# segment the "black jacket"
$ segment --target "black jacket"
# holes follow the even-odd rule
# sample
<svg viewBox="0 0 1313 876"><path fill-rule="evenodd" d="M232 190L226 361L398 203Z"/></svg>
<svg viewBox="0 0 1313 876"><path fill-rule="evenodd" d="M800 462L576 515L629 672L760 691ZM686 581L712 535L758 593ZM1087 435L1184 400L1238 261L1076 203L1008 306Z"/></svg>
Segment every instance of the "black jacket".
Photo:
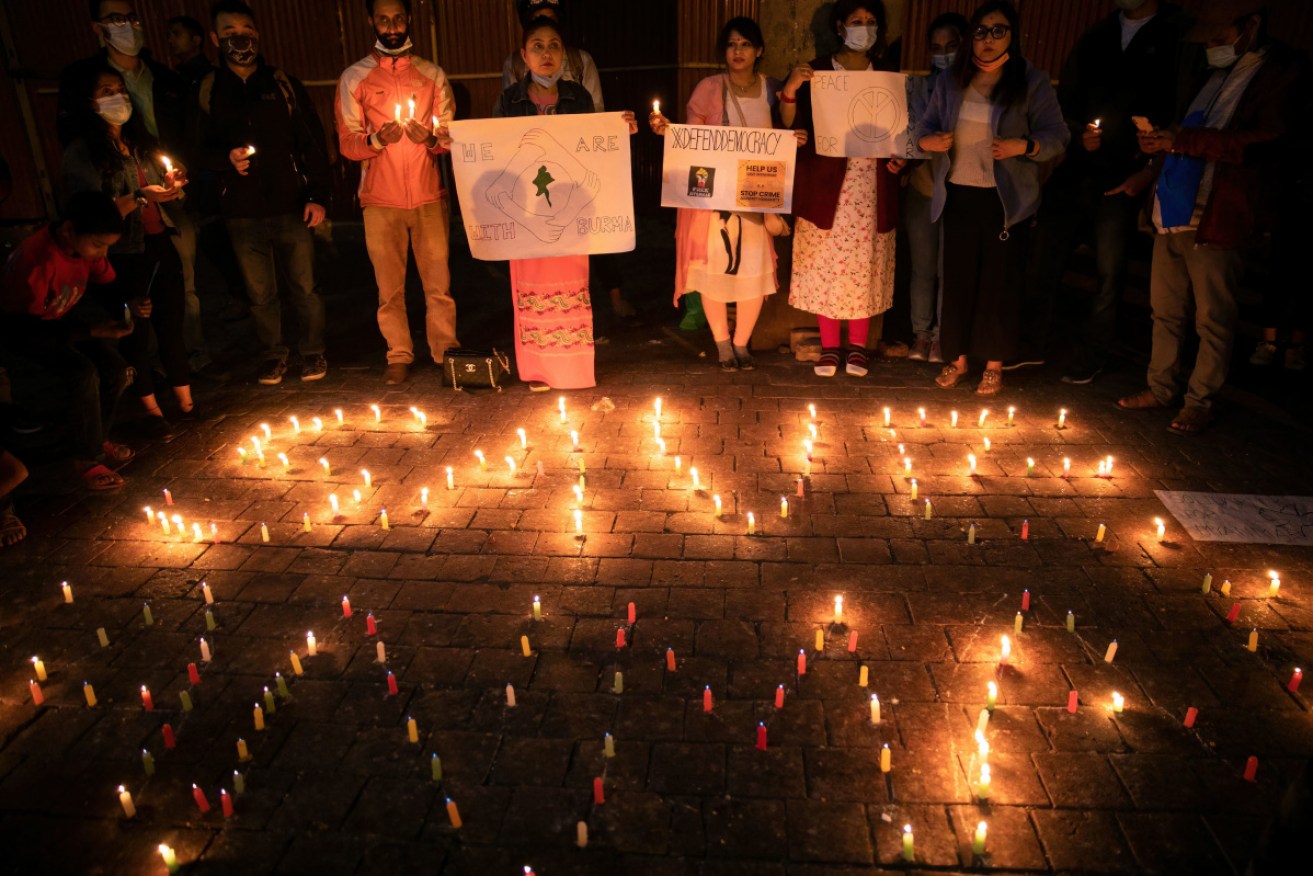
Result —
<svg viewBox="0 0 1313 876"><path fill-rule="evenodd" d="M330 166L324 129L303 85L260 60L256 71L244 81L225 64L201 82L197 93L196 156L197 166L218 176L223 216L235 218L261 218L300 213L310 201L328 207L331 188ZM230 151L243 145L257 148L247 175L238 175L229 160Z"/></svg>
<svg viewBox="0 0 1313 876"><path fill-rule="evenodd" d="M497 117L538 116L538 110L528 94L528 87L531 77L526 76L523 80L507 89L500 95L492 113ZM562 79L558 81L558 101L556 107L556 114L584 114L594 112L594 105L590 94L581 84Z"/></svg>
<svg viewBox="0 0 1313 876"><path fill-rule="evenodd" d="M1072 180L1072 174L1091 177L1105 191L1115 187L1147 163L1140 156L1132 116L1146 116L1155 126L1165 127L1177 121L1178 84L1183 62L1194 54L1180 42L1190 22L1177 5L1166 3L1136 34L1124 51L1121 46L1120 13L1116 12L1095 23L1081 37L1066 59L1058 87L1059 103L1072 134L1071 145L1057 176ZM1100 149L1093 153L1085 151L1080 138L1087 124L1099 118L1103 132Z"/></svg>
<svg viewBox="0 0 1313 876"><path fill-rule="evenodd" d="M195 89L208 74L216 69L206 56L202 53L177 66L176 73L184 79L190 88Z"/></svg>
<svg viewBox="0 0 1313 876"><path fill-rule="evenodd" d="M149 69L153 78L154 113L159 131L158 138L163 148L175 155L187 156L186 119L190 90L185 80L169 68L153 60L148 50L143 49L139 56ZM80 83L94 68L111 68L106 48L96 54L71 64L61 72L57 105L57 134L61 145L66 147L79 134L74 125L74 119L79 108L78 104L83 98L75 93Z"/></svg>

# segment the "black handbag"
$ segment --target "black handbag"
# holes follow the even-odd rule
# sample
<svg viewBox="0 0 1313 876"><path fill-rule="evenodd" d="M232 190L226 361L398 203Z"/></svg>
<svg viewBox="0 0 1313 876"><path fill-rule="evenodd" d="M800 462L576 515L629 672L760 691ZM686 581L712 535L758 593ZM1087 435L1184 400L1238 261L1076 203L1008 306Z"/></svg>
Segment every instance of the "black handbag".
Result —
<svg viewBox="0 0 1313 876"><path fill-rule="evenodd" d="M508 357L494 349L490 352L461 348L450 348L444 354L444 382L457 391L469 389L493 389L500 392L508 380L510 371L510 362Z"/></svg>

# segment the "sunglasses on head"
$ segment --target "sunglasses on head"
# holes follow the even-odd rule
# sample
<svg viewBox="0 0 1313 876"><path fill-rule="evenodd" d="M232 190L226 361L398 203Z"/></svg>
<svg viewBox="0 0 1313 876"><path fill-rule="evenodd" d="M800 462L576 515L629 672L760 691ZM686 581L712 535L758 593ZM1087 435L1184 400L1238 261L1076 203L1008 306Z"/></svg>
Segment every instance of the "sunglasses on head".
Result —
<svg viewBox="0 0 1313 876"><path fill-rule="evenodd" d="M1010 25L998 24L991 27L980 26L975 29L972 35L975 41L982 41L987 38L991 38L998 40L1006 36L1010 31Z"/></svg>

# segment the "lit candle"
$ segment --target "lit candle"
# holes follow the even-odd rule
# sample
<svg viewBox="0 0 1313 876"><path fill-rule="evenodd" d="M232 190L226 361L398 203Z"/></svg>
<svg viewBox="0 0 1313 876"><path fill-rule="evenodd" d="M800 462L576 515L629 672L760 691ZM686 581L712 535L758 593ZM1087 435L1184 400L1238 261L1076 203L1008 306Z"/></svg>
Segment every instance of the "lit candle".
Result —
<svg viewBox="0 0 1313 876"><path fill-rule="evenodd" d="M756 748L763 751L767 750L767 729L764 723L759 721L756 736Z"/></svg>
<svg viewBox="0 0 1313 876"><path fill-rule="evenodd" d="M136 808L131 793L126 790L125 786L120 785L118 789L119 800L124 813L125 817L130 819L136 816Z"/></svg>
<svg viewBox="0 0 1313 876"><path fill-rule="evenodd" d="M447 488L449 491L454 489L454 473L452 467L448 466L445 470Z"/></svg>
<svg viewBox="0 0 1313 876"><path fill-rule="evenodd" d="M1115 691L1112 694L1112 708L1113 712L1119 714L1123 712L1124 708L1124 697L1119 692Z"/></svg>
<svg viewBox="0 0 1313 876"><path fill-rule="evenodd" d="M527 431L523 428L516 428L517 435L521 444L522 449L527 449Z"/></svg>
<svg viewBox="0 0 1313 876"><path fill-rule="evenodd" d="M434 782L440 782L442 779L442 765L440 757L435 753L431 755L431 777Z"/></svg>
<svg viewBox="0 0 1313 876"><path fill-rule="evenodd" d="M308 512L303 512L303 530L306 534L312 532L312 524Z"/></svg>
<svg viewBox="0 0 1313 876"><path fill-rule="evenodd" d="M334 410L335 416L339 425L342 425L344 422L344 413L342 409L338 408Z"/></svg>
<svg viewBox="0 0 1313 876"><path fill-rule="evenodd" d="M654 100L652 106L653 107L652 111L655 116L660 114L660 100ZM581 847L584 845L580 843Z"/></svg>
<svg viewBox="0 0 1313 876"><path fill-rule="evenodd" d="M1017 612L1014 621L1014 632L1018 635L1020 635L1023 629L1024 619L1022 612Z"/></svg>
<svg viewBox="0 0 1313 876"><path fill-rule="evenodd" d="M340 504L336 494L329 494L329 501L334 516L338 516L340 509Z"/></svg>
<svg viewBox="0 0 1313 876"><path fill-rule="evenodd" d="M881 749L880 758L880 766L881 772L886 774L891 772L892 760L891 750L888 743L885 743Z"/></svg>
<svg viewBox="0 0 1313 876"><path fill-rule="evenodd" d="M816 417L816 408L814 403L809 403L808 408L810 418L814 420Z"/></svg>
<svg viewBox="0 0 1313 876"><path fill-rule="evenodd" d="M581 507L583 500L583 490L581 486L575 483L571 488L576 500L576 504Z"/></svg>
<svg viewBox="0 0 1313 876"><path fill-rule="evenodd" d="M233 805L231 797L225 789L221 789L220 795L221 803L221 809L222 813L225 818L231 818L234 813Z"/></svg>
<svg viewBox="0 0 1313 876"><path fill-rule="evenodd" d="M1258 642L1258 634L1256 629L1251 629L1247 642L1246 649L1252 653L1256 653Z"/></svg>
<svg viewBox="0 0 1313 876"><path fill-rule="evenodd" d="M1269 571L1270 583L1268 594L1269 598L1275 598L1279 592L1281 583L1279 575L1276 571Z"/></svg>
<svg viewBox="0 0 1313 876"><path fill-rule="evenodd" d="M83 692L88 708L94 708L97 704L97 698L93 686L88 682L84 682Z"/></svg>
<svg viewBox="0 0 1313 876"><path fill-rule="evenodd" d="M891 408L887 406L883 408L883 419L884 427L887 428L891 426Z"/></svg>
<svg viewBox="0 0 1313 876"><path fill-rule="evenodd" d="M243 466L248 460L248 456L246 450L242 447L239 446L235 449L239 457L239 461ZM148 517L150 516L150 508L146 509Z"/></svg>
<svg viewBox="0 0 1313 876"><path fill-rule="evenodd" d="M704 713L709 713L713 711L713 695L710 686L704 686L703 699L703 707Z"/></svg>
<svg viewBox="0 0 1313 876"><path fill-rule="evenodd" d="M969 475L974 477L976 473L977 463L977 458L974 453L968 453Z"/></svg>
<svg viewBox="0 0 1313 876"><path fill-rule="evenodd" d="M1066 617L1066 627L1068 632L1073 633L1075 632L1075 618L1074 613L1068 609Z"/></svg>
<svg viewBox="0 0 1313 876"><path fill-rule="evenodd" d="M912 471L912 462L910 457L904 457L904 469L906 478L910 478Z"/></svg>
<svg viewBox="0 0 1313 876"><path fill-rule="evenodd" d="M690 470L692 489L696 491L701 490L700 478L696 467L691 467Z"/></svg>
<svg viewBox="0 0 1313 876"><path fill-rule="evenodd" d="M990 452L992 446L991 439L986 436L982 438L983 446L985 452Z"/></svg>
<svg viewBox="0 0 1313 876"><path fill-rule="evenodd" d="M930 499L926 499L924 503L924 520L931 520L933 516L933 507Z"/></svg>
<svg viewBox="0 0 1313 876"><path fill-rule="evenodd" d="M147 686L143 685L140 689L141 700L144 708L147 711L153 711L154 707L152 695Z"/></svg>
<svg viewBox="0 0 1313 876"><path fill-rule="evenodd" d="M1026 476L1029 477L1033 476L1035 463L1034 459L1028 456L1027 461Z"/></svg>
<svg viewBox="0 0 1313 876"><path fill-rule="evenodd" d="M308 632L306 637L308 653L308 656L312 657L317 656L317 642L316 638L312 632ZM296 661L294 661L294 666L296 665Z"/></svg>
<svg viewBox="0 0 1313 876"><path fill-rule="evenodd" d="M1221 586L1220 591L1223 596L1229 596L1231 589L1231 583L1229 580L1225 580Z"/></svg>
<svg viewBox="0 0 1313 876"><path fill-rule="evenodd" d="M372 612L367 612L366 621L366 631L368 636L374 636L378 634L377 624Z"/></svg>
<svg viewBox="0 0 1313 876"><path fill-rule="evenodd" d="M1067 414L1067 410L1064 408L1060 410L1057 428L1060 430L1065 429L1065 422Z"/></svg>
<svg viewBox="0 0 1313 876"><path fill-rule="evenodd" d="M143 605L143 620L145 625L149 626L153 625L153 615L148 603Z"/></svg>
<svg viewBox="0 0 1313 876"><path fill-rule="evenodd" d="M1097 544L1102 543L1105 537L1107 529L1105 524L1100 523L1096 534L1095 543Z"/></svg>
<svg viewBox="0 0 1313 876"><path fill-rule="evenodd" d="M1105 477L1106 473L1106 461L1100 460L1097 467L1097 477L1101 478Z"/></svg>
<svg viewBox="0 0 1313 876"><path fill-rule="evenodd" d="M323 470L326 477L331 476L331 467L329 462L325 457L321 457L318 461Z"/></svg>
<svg viewBox="0 0 1313 876"><path fill-rule="evenodd" d="M322 432L323 428L323 420L318 416L312 418L313 429L317 432Z"/></svg>
<svg viewBox="0 0 1313 876"><path fill-rule="evenodd" d="M958 413L955 409L950 412L950 423L952 428L956 429L958 426Z"/></svg>
<svg viewBox="0 0 1313 876"><path fill-rule="evenodd" d="M212 654L210 646L204 637L201 637L199 641L201 659L204 663L212 662Z"/></svg>
<svg viewBox="0 0 1313 876"><path fill-rule="evenodd" d="M991 680L987 684L987 701L986 708L991 712L997 707L998 686L996 682Z"/></svg>
<svg viewBox="0 0 1313 876"><path fill-rule="evenodd" d="M903 829L902 842L902 856L904 860L910 862L914 860L914 845L913 830L911 824L905 824Z"/></svg>
<svg viewBox="0 0 1313 876"><path fill-rule="evenodd" d="M571 430L570 435L572 446L572 451L579 451L579 434L577 430Z"/></svg>
<svg viewBox="0 0 1313 876"><path fill-rule="evenodd" d="M380 526L382 530L386 531L390 529L389 518L385 508L380 511Z"/></svg>
<svg viewBox="0 0 1313 876"><path fill-rule="evenodd" d="M806 668L807 664L805 651L800 649L797 661L797 675L806 675Z"/></svg>
<svg viewBox="0 0 1313 876"><path fill-rule="evenodd" d="M173 873L177 871L179 865L176 854L173 848L165 844L161 844L157 847L168 873ZM252 146L247 148L251 151L254 151Z"/></svg>
<svg viewBox="0 0 1313 876"><path fill-rule="evenodd" d="M910 499L915 502L918 498L918 494L919 490L917 481L914 477L911 481L910 490Z"/></svg>
<svg viewBox="0 0 1313 876"><path fill-rule="evenodd" d="M654 439L659 439L661 436L661 426L660 421L653 421L653 431Z"/></svg>
<svg viewBox="0 0 1313 876"><path fill-rule="evenodd" d="M267 543L271 540L267 523L262 522L260 527L262 542Z"/></svg>
<svg viewBox="0 0 1313 876"><path fill-rule="evenodd" d="M777 686L774 703L774 707L778 710L784 708L784 699L785 695L784 686L781 684Z"/></svg>
<svg viewBox="0 0 1313 876"><path fill-rule="evenodd" d="M834 603L833 620L835 624L841 624L843 621L843 606L844 600L842 595L836 595L834 598Z"/></svg>
<svg viewBox="0 0 1313 876"><path fill-rule="evenodd" d="M429 488L426 486L421 488L421 505L423 509L427 510L429 497Z"/></svg>
<svg viewBox="0 0 1313 876"><path fill-rule="evenodd" d="M395 123L400 124L401 120L401 116L402 110L400 103L395 103Z"/></svg>
<svg viewBox="0 0 1313 876"><path fill-rule="evenodd" d="M419 739L418 728L416 720L412 717L408 717L407 722L407 733L408 741L412 744L419 744Z"/></svg>
<svg viewBox="0 0 1313 876"><path fill-rule="evenodd" d="M818 429L816 423L809 423L808 426L810 436L813 441L818 440Z"/></svg>
<svg viewBox="0 0 1313 876"><path fill-rule="evenodd" d="M483 453L480 449L475 449L474 454L478 461L481 469L486 469L487 466L486 459Z"/></svg>
<svg viewBox="0 0 1313 876"><path fill-rule="evenodd" d="M517 467L513 457L508 456L503 458L507 465L510 476L514 477L517 472Z"/></svg>
<svg viewBox="0 0 1313 876"><path fill-rule="evenodd" d="M918 407L918 411L920 426L924 428L926 425L926 409L923 407Z"/></svg>
<svg viewBox="0 0 1313 876"><path fill-rule="evenodd" d="M155 762L153 756L148 750L144 749L142 751L142 763L144 772L149 776L153 775L155 772Z"/></svg>
<svg viewBox="0 0 1313 876"><path fill-rule="evenodd" d="M276 687L279 695L285 699L290 697L290 690L289 690L285 679L280 672L275 672Z"/></svg>
<svg viewBox="0 0 1313 876"><path fill-rule="evenodd" d="M787 497L782 496L780 500L780 518L788 518L789 514L789 505Z"/></svg>
<svg viewBox="0 0 1313 876"><path fill-rule="evenodd" d="M1296 692L1299 688L1302 680L1302 668L1296 667L1293 672L1287 686L1287 690L1292 693Z"/></svg>
<svg viewBox="0 0 1313 876"><path fill-rule="evenodd" d="M881 709L878 695L872 693L870 704L870 722L877 725L881 723Z"/></svg>
<svg viewBox="0 0 1313 876"><path fill-rule="evenodd" d="M1110 479L1113 475L1114 456L1110 455L1106 457L1106 476Z"/></svg>
<svg viewBox="0 0 1313 876"><path fill-rule="evenodd" d="M674 462L675 471L678 473L682 470L682 456L676 455Z"/></svg>
<svg viewBox="0 0 1313 876"><path fill-rule="evenodd" d="M581 537L584 536L582 511L577 509L573 512L576 535Z"/></svg>
<svg viewBox="0 0 1313 876"><path fill-rule="evenodd" d="M170 535L170 524L167 515L163 512L158 512L158 520L165 535Z"/></svg>
<svg viewBox="0 0 1313 876"><path fill-rule="evenodd" d="M984 821L980 821L975 830L973 840L973 854L980 856L984 854L986 849L987 831L987 823Z"/></svg>
<svg viewBox="0 0 1313 876"><path fill-rule="evenodd" d="M676 657L673 649L668 647L665 653L666 669L670 672L674 672L677 670Z"/></svg>
<svg viewBox="0 0 1313 876"><path fill-rule="evenodd" d="M1009 637L1005 635L1001 637L1001 653L999 662L1001 666L1007 666L1011 655L1011 641Z"/></svg>
<svg viewBox="0 0 1313 876"><path fill-rule="evenodd" d="M722 513L722 501L719 495L717 494L712 496L715 510L715 516L720 517Z"/></svg>
<svg viewBox="0 0 1313 876"><path fill-rule="evenodd" d="M1070 458L1064 457L1063 462L1063 477L1070 477L1070 472L1071 462Z"/></svg>
<svg viewBox="0 0 1313 876"><path fill-rule="evenodd" d="M666 451L666 444L664 440L665 439L657 438L656 441L658 448L658 455L665 455Z"/></svg>
<svg viewBox="0 0 1313 876"><path fill-rule="evenodd" d="M193 523L193 538L194 542L199 542L203 540L203 531L199 523Z"/></svg>
<svg viewBox="0 0 1313 876"><path fill-rule="evenodd" d="M988 801L992 792L992 784L991 769L990 764L981 764L979 780L977 787L977 796L980 801Z"/></svg>
<svg viewBox="0 0 1313 876"><path fill-rule="evenodd" d="M46 681L48 677L44 663L39 657L33 656L30 661L33 663L36 680L42 682Z"/></svg>
<svg viewBox="0 0 1313 876"><path fill-rule="evenodd" d="M1165 523L1162 518L1155 518L1157 541L1162 542L1165 537Z"/></svg>
<svg viewBox="0 0 1313 876"><path fill-rule="evenodd" d="M1016 410L1015 406L1009 406L1008 411L1008 426L1010 427L1015 425L1014 420Z"/></svg>
<svg viewBox="0 0 1313 876"><path fill-rule="evenodd" d="M247 762L251 760L251 757L248 746L245 740L241 738L239 738L236 743L236 748L239 762Z"/></svg>
<svg viewBox="0 0 1313 876"><path fill-rule="evenodd" d="M751 536L755 534L756 530L755 523L755 517L752 511L747 513L747 534Z"/></svg>
<svg viewBox="0 0 1313 876"><path fill-rule="evenodd" d="M560 396L558 399L558 407L560 423L564 424L567 420L565 396Z"/></svg>
<svg viewBox="0 0 1313 876"><path fill-rule="evenodd" d="M266 443L272 440L271 426L267 423L261 423L259 428L264 432Z"/></svg>
<svg viewBox="0 0 1313 876"><path fill-rule="evenodd" d="M416 101L413 96L408 102L409 109L410 113L410 118L415 119Z"/></svg>

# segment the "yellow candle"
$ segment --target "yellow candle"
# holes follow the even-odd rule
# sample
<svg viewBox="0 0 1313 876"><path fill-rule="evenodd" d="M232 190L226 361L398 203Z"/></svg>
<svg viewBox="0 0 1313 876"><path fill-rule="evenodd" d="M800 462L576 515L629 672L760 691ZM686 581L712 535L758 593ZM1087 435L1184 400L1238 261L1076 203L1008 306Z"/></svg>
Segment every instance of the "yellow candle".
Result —
<svg viewBox="0 0 1313 876"><path fill-rule="evenodd" d="M824 631L821 629L817 629L815 633L815 650L819 652L824 650L824 646L825 642L824 637Z"/></svg>
<svg viewBox="0 0 1313 876"><path fill-rule="evenodd" d="M118 789L119 800L126 818L133 818L137 815L136 808L131 793L126 790L125 786L120 785Z"/></svg>
<svg viewBox="0 0 1313 876"><path fill-rule="evenodd" d="M1268 593L1269 598L1274 598L1278 596L1281 584L1279 573L1275 571L1269 571L1270 585Z"/></svg>
<svg viewBox="0 0 1313 876"><path fill-rule="evenodd" d="M531 651L530 643L527 635L522 635L520 638L520 643L523 657L530 657L532 652Z"/></svg>
<svg viewBox="0 0 1313 876"><path fill-rule="evenodd" d="M931 501L927 499L924 504L925 508L924 513L924 520L931 520L933 516L933 507Z"/></svg>
<svg viewBox="0 0 1313 876"><path fill-rule="evenodd" d="M533 604L532 611L534 620L539 622L542 618L542 613L541 602L539 596L535 595L533 599Z"/></svg>
<svg viewBox="0 0 1313 876"><path fill-rule="evenodd" d="M415 119L416 101L413 97L408 101L408 103L410 114L410 118Z"/></svg>
<svg viewBox="0 0 1313 876"><path fill-rule="evenodd" d="M914 843L912 827L910 824L905 824L903 829L902 842L902 855L904 860L909 862L914 860Z"/></svg>
<svg viewBox="0 0 1313 876"><path fill-rule="evenodd" d="M236 743L236 748L239 761L244 762L251 760L248 747L246 740L239 738Z"/></svg>
<svg viewBox="0 0 1313 876"><path fill-rule="evenodd" d="M583 528L582 511L577 509L573 512L576 534L577 535L582 536L584 533Z"/></svg>
<svg viewBox="0 0 1313 876"><path fill-rule="evenodd" d="M982 764L980 770L980 775L977 790L977 797L982 801L987 801L991 795L992 791L992 783L991 768L989 764Z"/></svg>
<svg viewBox="0 0 1313 876"><path fill-rule="evenodd" d="M754 535L756 530L755 523L755 517L752 512L748 512L747 517L747 535Z"/></svg>
<svg viewBox="0 0 1313 876"><path fill-rule="evenodd" d="M88 682L84 682L84 686L83 690L85 699L88 707L93 708L96 706L98 701L93 686Z"/></svg>
<svg viewBox="0 0 1313 876"><path fill-rule="evenodd" d="M408 717L407 724L407 731L408 739L411 744L419 744L419 739L418 728L416 720L412 717Z"/></svg>
<svg viewBox="0 0 1313 876"><path fill-rule="evenodd" d="M567 421L565 396L560 396L558 399L558 406L560 421L563 425Z"/></svg>
<svg viewBox="0 0 1313 876"><path fill-rule="evenodd" d="M161 843L158 847L159 852L168 872L173 874L178 868L178 863L175 851L169 846ZM248 147L249 151L254 151L252 147Z"/></svg>
<svg viewBox="0 0 1313 876"><path fill-rule="evenodd" d="M1011 641L1009 637L1004 635L1001 640L1001 648L1000 665L1008 665L1011 653Z"/></svg>
<svg viewBox="0 0 1313 876"><path fill-rule="evenodd" d="M809 423L808 427L811 438L813 441L818 440L818 429L816 423Z"/></svg>
<svg viewBox="0 0 1313 876"><path fill-rule="evenodd" d="M834 599L833 620L835 624L839 624L843 622L843 604L844 600L842 595L836 595Z"/></svg>
<svg viewBox="0 0 1313 876"><path fill-rule="evenodd" d="M682 470L682 456L676 455L674 462L674 466L677 473Z"/></svg>
<svg viewBox="0 0 1313 876"><path fill-rule="evenodd" d="M43 682L47 680L47 674L44 662L34 655L31 659L37 680Z"/></svg>
<svg viewBox="0 0 1313 876"><path fill-rule="evenodd" d="M1258 644L1258 634L1256 629L1251 629L1246 646L1248 651L1255 654Z"/></svg>
<svg viewBox="0 0 1313 876"><path fill-rule="evenodd" d="M987 831L987 823L984 821L980 821L975 829L973 840L973 853L978 856L984 854L986 849Z"/></svg>
<svg viewBox="0 0 1313 876"><path fill-rule="evenodd" d="M395 103L395 122L400 124L401 120L401 115L402 109L400 103Z"/></svg>
<svg viewBox="0 0 1313 876"><path fill-rule="evenodd" d="M382 509L380 515L380 526L382 530L386 531L390 529L388 514L387 515L386 509Z"/></svg>
<svg viewBox="0 0 1313 876"><path fill-rule="evenodd" d="M809 404L808 407L810 418L814 420L816 417L816 408L814 404Z"/></svg>
<svg viewBox="0 0 1313 876"><path fill-rule="evenodd" d="M303 514L303 531L306 533L310 533L312 530L312 526L308 511Z"/></svg>
<svg viewBox="0 0 1313 876"><path fill-rule="evenodd" d="M263 731L265 728L264 711L259 704L255 704L253 708L253 713L254 727L256 731Z"/></svg>
<svg viewBox="0 0 1313 876"><path fill-rule="evenodd" d="M974 453L968 453L969 474L972 476L976 475L977 459Z"/></svg>
<svg viewBox="0 0 1313 876"><path fill-rule="evenodd" d="M290 653L290 661L294 676L302 676L304 671L299 657L294 651Z"/></svg>
<svg viewBox="0 0 1313 876"><path fill-rule="evenodd" d="M983 446L985 452L990 452L992 447L991 439L986 436L982 438Z"/></svg>
<svg viewBox="0 0 1313 876"><path fill-rule="evenodd" d="M891 749L887 743L882 746L880 757L880 766L882 774L891 772Z"/></svg>
<svg viewBox="0 0 1313 876"><path fill-rule="evenodd" d="M918 499L918 482L914 477L911 481L910 492L910 498L913 502Z"/></svg>
<svg viewBox="0 0 1313 876"><path fill-rule="evenodd" d="M365 487L368 488L372 485L372 476L369 470L365 469L361 469L360 472Z"/></svg>
<svg viewBox="0 0 1313 876"><path fill-rule="evenodd" d="M1016 408L1013 406L1008 407L1008 424L1010 427L1014 425L1014 420Z"/></svg>
<svg viewBox="0 0 1313 876"><path fill-rule="evenodd" d="M1106 534L1106 524L1100 523L1096 534L1095 543L1102 543Z"/></svg>
<svg viewBox="0 0 1313 876"><path fill-rule="evenodd" d="M317 656L317 641L312 631L307 633L306 640L307 642L308 656ZM296 665L296 661L294 659L294 666Z"/></svg>
<svg viewBox="0 0 1313 876"><path fill-rule="evenodd" d="M781 497L780 502L780 518L788 518L789 514L789 505L787 497Z"/></svg>
<svg viewBox="0 0 1313 876"><path fill-rule="evenodd" d="M1162 518L1155 518L1156 532L1157 538L1160 543L1165 539L1165 523Z"/></svg>
<svg viewBox="0 0 1313 876"><path fill-rule="evenodd" d="M269 531L267 524L262 522L261 525L261 537L263 542L267 544L270 540L270 536Z"/></svg>
<svg viewBox="0 0 1313 876"><path fill-rule="evenodd" d="M577 451L579 450L579 432L573 429L570 434L572 445L572 450Z"/></svg>
<svg viewBox="0 0 1313 876"><path fill-rule="evenodd" d="M653 107L652 111L655 116L660 114L660 100L653 100ZM583 847L584 843L580 843L580 846ZM586 838L586 832L585 835Z"/></svg>
<svg viewBox="0 0 1313 876"><path fill-rule="evenodd" d="M864 688L869 685L869 667L862 665L859 671L859 686Z"/></svg>
<svg viewBox="0 0 1313 876"><path fill-rule="evenodd" d="M881 708L878 695L872 694L870 704L870 720L872 724L881 724Z"/></svg>

